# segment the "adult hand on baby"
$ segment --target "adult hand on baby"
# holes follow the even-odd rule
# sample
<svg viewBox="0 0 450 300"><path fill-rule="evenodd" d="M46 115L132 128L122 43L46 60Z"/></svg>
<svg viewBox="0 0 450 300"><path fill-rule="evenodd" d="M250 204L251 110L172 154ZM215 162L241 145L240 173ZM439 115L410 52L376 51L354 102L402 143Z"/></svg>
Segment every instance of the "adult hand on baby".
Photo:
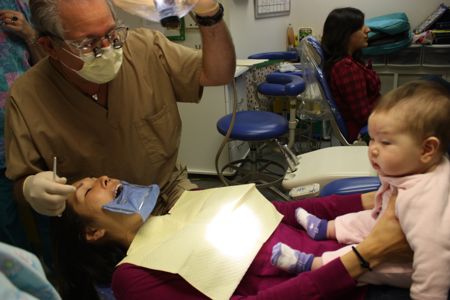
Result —
<svg viewBox="0 0 450 300"><path fill-rule="evenodd" d="M395 214L395 209L396 195L393 195L389 201L388 205L384 213L382 214L369 235L362 243L371 240L375 246L375 253L380 262L395 262L399 263L412 261L413 253L402 230L399 222Z"/></svg>
<svg viewBox="0 0 450 300"><path fill-rule="evenodd" d="M27 177L23 184L23 193L25 198L29 203L38 213L49 216L58 216L64 211L66 204L66 200L70 193L75 192L76 188L71 185L66 185L67 179L63 177L56 177L54 182L52 171L45 171Z"/></svg>
<svg viewBox="0 0 450 300"><path fill-rule="evenodd" d="M23 39L25 41L28 43L33 43L36 41L37 35L36 31L32 27L21 12L12 10L0 10L0 24Z"/></svg>
<svg viewBox="0 0 450 300"><path fill-rule="evenodd" d="M369 235L360 243L356 247L357 251L372 268L374 268L383 263L390 262L402 263L405 262L412 262L412 252L402 230L399 222L395 214L395 207L396 195L393 195L389 201L388 206L383 214L379 218ZM341 260L351 277L356 279L368 269L361 265L361 259L353 252L349 252L342 256Z"/></svg>

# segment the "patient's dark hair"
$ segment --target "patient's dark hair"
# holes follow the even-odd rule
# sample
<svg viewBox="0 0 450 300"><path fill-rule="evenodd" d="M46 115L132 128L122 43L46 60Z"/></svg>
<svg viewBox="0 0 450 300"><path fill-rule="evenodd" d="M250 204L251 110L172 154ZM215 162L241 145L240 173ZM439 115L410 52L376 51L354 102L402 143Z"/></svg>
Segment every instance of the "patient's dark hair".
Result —
<svg viewBox="0 0 450 300"><path fill-rule="evenodd" d="M364 14L358 9L350 7L343 8L337 8L330 12L324 24L321 44L325 54L324 71L328 74L334 64L339 60L347 56L348 54L348 48L350 37L353 33L359 30L364 24ZM356 60L361 60L361 51L357 51L352 55Z"/></svg>
<svg viewBox="0 0 450 300"><path fill-rule="evenodd" d="M64 300L79 299L99 299L94 285L109 286L115 266L125 255L126 249L112 242L94 243L88 243L85 238L85 234L86 225L90 223L89 219L80 216L68 205L61 217L55 218L52 225L55 250L56 287Z"/></svg>

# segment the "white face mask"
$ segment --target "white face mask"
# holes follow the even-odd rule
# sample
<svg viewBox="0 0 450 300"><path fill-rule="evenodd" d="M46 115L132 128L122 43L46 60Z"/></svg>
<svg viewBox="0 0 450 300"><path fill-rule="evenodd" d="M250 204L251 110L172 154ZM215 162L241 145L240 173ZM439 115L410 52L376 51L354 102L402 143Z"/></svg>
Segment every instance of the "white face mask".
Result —
<svg viewBox="0 0 450 300"><path fill-rule="evenodd" d="M95 58L94 53L83 54L81 57L79 57L67 50L63 48L62 49L74 56L80 59L84 62L83 67L79 70L75 70L62 63L67 67L77 73L78 75L87 80L98 84L102 84L110 81L114 79L120 69L123 59L123 52L122 48L118 49L114 49L111 45L105 48L102 48L103 52L101 57Z"/></svg>

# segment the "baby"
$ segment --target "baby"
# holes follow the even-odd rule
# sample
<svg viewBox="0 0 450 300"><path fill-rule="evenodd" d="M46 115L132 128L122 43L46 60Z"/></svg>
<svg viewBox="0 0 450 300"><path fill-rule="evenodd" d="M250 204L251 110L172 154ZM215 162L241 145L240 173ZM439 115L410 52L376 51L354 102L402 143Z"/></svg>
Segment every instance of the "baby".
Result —
<svg viewBox="0 0 450 300"><path fill-rule="evenodd" d="M301 208L296 210L296 219L306 230L309 236L315 240L336 239L340 242L351 245L334 252L326 252L320 257L295 250L284 244L280 243L274 246L271 261L275 265L284 270L297 273L316 269L347 252L352 250L351 244L360 243L373 227L379 215L383 213L391 196L397 193L396 213L409 244L414 252L413 265L383 265L359 278L360 282L395 285L407 288L412 283L410 292L413 299L447 299L450 283L450 204L449 200L450 174L450 164L446 153L450 140L450 96L448 90L438 83L426 80L410 82L390 92L380 99L369 118L368 126L371 139L369 145L369 160L379 176L382 184L374 196L374 209L345 215L330 221L317 218ZM370 264L353 248L361 262L361 266L371 269Z"/></svg>

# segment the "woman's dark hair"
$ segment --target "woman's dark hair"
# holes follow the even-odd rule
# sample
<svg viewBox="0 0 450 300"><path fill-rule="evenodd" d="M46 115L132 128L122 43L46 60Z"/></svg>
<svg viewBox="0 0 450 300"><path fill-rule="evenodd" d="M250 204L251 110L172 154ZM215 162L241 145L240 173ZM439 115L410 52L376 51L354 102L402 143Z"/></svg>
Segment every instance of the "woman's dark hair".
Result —
<svg viewBox="0 0 450 300"><path fill-rule="evenodd" d="M70 206L67 206L62 216L53 220L52 226L55 255L55 269L56 285L59 292L64 300L79 299L99 299L95 286L101 286L110 285L112 274L116 265L126 255L126 249L113 242L94 243L86 241L85 236L86 225L91 221L78 215Z"/></svg>
<svg viewBox="0 0 450 300"><path fill-rule="evenodd" d="M364 14L358 9L350 7L346 7L344 8L337 8L330 12L324 24L324 25L321 43L325 55L324 70L326 74L328 74L333 65L339 60L348 55L348 48L350 37L353 33L359 30L364 24ZM356 60L361 60L361 51L357 51L352 55Z"/></svg>

